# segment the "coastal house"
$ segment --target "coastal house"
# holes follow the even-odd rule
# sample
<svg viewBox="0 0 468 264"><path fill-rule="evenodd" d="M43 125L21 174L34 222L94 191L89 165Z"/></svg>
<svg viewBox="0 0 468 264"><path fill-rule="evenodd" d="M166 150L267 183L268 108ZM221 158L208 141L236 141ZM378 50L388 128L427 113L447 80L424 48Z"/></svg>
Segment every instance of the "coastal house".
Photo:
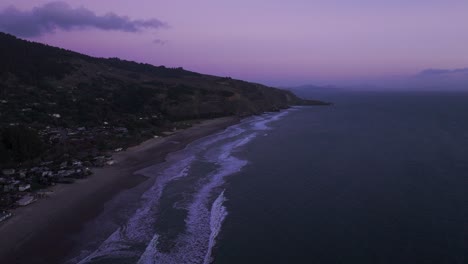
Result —
<svg viewBox="0 0 468 264"><path fill-rule="evenodd" d="M94 158L94 163L93 161L94 166L96 166L101 167L105 165L106 161L106 160L104 156L99 156Z"/></svg>
<svg viewBox="0 0 468 264"><path fill-rule="evenodd" d="M62 162L60 165L60 169L64 169L68 166L68 162L66 161Z"/></svg>
<svg viewBox="0 0 468 264"><path fill-rule="evenodd" d="M19 184L18 190L21 192L28 190L32 189L31 188L31 185L29 184L21 184L20 186Z"/></svg>
<svg viewBox="0 0 468 264"><path fill-rule="evenodd" d="M11 175L15 174L16 170L15 172L15 169L3 169L2 172L3 174L8 176Z"/></svg>
<svg viewBox="0 0 468 264"><path fill-rule="evenodd" d="M26 206L32 203L37 200L33 197L35 196L30 195L26 195L21 198L21 199L16 202L19 206Z"/></svg>
<svg viewBox="0 0 468 264"><path fill-rule="evenodd" d="M20 178L25 178L27 174L27 170L25 169L23 169L18 172Z"/></svg>
<svg viewBox="0 0 468 264"><path fill-rule="evenodd" d="M53 172L51 171L43 171L41 175L43 177L49 177L53 176Z"/></svg>
<svg viewBox="0 0 468 264"><path fill-rule="evenodd" d="M77 167L81 167L82 166L82 162L80 161L73 161L72 166Z"/></svg>
<svg viewBox="0 0 468 264"><path fill-rule="evenodd" d="M61 170L57 172L57 176L60 177L68 177L72 175L75 171L73 170Z"/></svg>
<svg viewBox="0 0 468 264"><path fill-rule="evenodd" d="M8 183L10 184L5 184L3 187L3 191L5 192L9 192L17 190L16 189L16 187L14 183Z"/></svg>

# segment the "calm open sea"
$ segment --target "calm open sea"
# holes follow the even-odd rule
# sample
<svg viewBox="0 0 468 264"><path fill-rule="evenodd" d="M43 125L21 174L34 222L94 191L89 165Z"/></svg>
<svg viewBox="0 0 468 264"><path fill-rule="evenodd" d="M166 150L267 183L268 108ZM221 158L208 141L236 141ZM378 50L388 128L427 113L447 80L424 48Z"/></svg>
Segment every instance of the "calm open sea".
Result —
<svg viewBox="0 0 468 264"><path fill-rule="evenodd" d="M250 118L225 131L198 141L170 157L168 162L143 170L151 179L149 188L123 219L125 224L116 227L112 236L91 244L70 262L93 263L215 263L219 264L258 263L390 263L395 264L412 263L468 263L468 93L350 93L332 95L327 98L336 104L330 107L304 107Z"/></svg>
<svg viewBox="0 0 468 264"><path fill-rule="evenodd" d="M242 156L250 162L238 175L229 178L225 194L228 200L225 204L229 214L223 226L215 256L218 263L395 263L468 263L468 94L430 93L356 93L345 95L339 94L329 98L336 103L334 107L304 108L292 112L282 120L271 124L272 129L266 137L259 137L243 149Z"/></svg>

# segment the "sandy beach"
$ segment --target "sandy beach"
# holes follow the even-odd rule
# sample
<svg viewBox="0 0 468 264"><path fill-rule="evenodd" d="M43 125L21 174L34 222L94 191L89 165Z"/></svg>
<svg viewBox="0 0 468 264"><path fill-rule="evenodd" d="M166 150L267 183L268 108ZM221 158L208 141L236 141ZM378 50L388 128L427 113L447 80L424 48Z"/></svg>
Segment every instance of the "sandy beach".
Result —
<svg viewBox="0 0 468 264"><path fill-rule="evenodd" d="M239 117L226 117L204 121L188 129L182 130L172 135L162 138L151 139L137 146L130 148L123 152L114 154L115 165L102 168L93 169L93 175L70 185L57 185L52 188L53 194L46 198L39 200L32 205L14 210L12 218L0 225L0 263L7 263L11 264L20 263L61 263L74 245L74 241L70 239L71 235L80 232L84 224L98 215L103 209L104 204L121 191L134 187L143 182L147 178L133 173L141 169L164 161L167 154L184 148L188 144L195 140L226 128L239 122Z"/></svg>

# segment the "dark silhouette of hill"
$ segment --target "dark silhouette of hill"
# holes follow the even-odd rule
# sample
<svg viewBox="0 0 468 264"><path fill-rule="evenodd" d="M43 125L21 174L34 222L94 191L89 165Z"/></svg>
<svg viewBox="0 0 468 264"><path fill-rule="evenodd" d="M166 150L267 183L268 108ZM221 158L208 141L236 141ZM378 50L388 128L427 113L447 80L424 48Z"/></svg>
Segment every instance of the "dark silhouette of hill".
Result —
<svg viewBox="0 0 468 264"><path fill-rule="evenodd" d="M226 77L211 76L185 70L181 68L169 68L123 60L116 58L96 58L71 51L38 43L22 40L8 34L0 33L0 164L3 157L14 157L18 161L29 159L33 153L41 153L41 150L30 145L38 141L30 131L44 131L46 127L53 128L75 129L79 127L98 128L102 126L127 129L134 142L146 138L183 120L187 120L235 115L244 116L270 111L275 111L294 105L305 105L322 104L321 102L300 99L291 92ZM109 133L102 130L101 135L94 137L92 145L100 144L110 138Z"/></svg>

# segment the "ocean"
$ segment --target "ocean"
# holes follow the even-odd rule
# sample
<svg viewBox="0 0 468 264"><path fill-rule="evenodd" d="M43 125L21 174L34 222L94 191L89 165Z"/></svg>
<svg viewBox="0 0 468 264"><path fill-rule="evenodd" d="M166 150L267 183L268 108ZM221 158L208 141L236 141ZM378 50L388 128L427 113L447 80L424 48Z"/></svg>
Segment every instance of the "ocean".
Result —
<svg viewBox="0 0 468 264"><path fill-rule="evenodd" d="M438 263L468 263L468 93L353 92L324 95L325 99L335 102L331 107L296 107L277 113L269 113L248 118L224 131L196 141L183 150L170 155L167 162L139 171L150 178L141 188L145 188L144 194L135 198L136 191L129 190L123 193L107 206L124 203L129 196L133 202L117 213L110 209L99 219L89 225L88 229L113 230L112 235L99 239L88 237L79 252L68 263L178 263L217 263L221 264L242 263ZM111 224L104 220L110 217L118 219Z"/></svg>

